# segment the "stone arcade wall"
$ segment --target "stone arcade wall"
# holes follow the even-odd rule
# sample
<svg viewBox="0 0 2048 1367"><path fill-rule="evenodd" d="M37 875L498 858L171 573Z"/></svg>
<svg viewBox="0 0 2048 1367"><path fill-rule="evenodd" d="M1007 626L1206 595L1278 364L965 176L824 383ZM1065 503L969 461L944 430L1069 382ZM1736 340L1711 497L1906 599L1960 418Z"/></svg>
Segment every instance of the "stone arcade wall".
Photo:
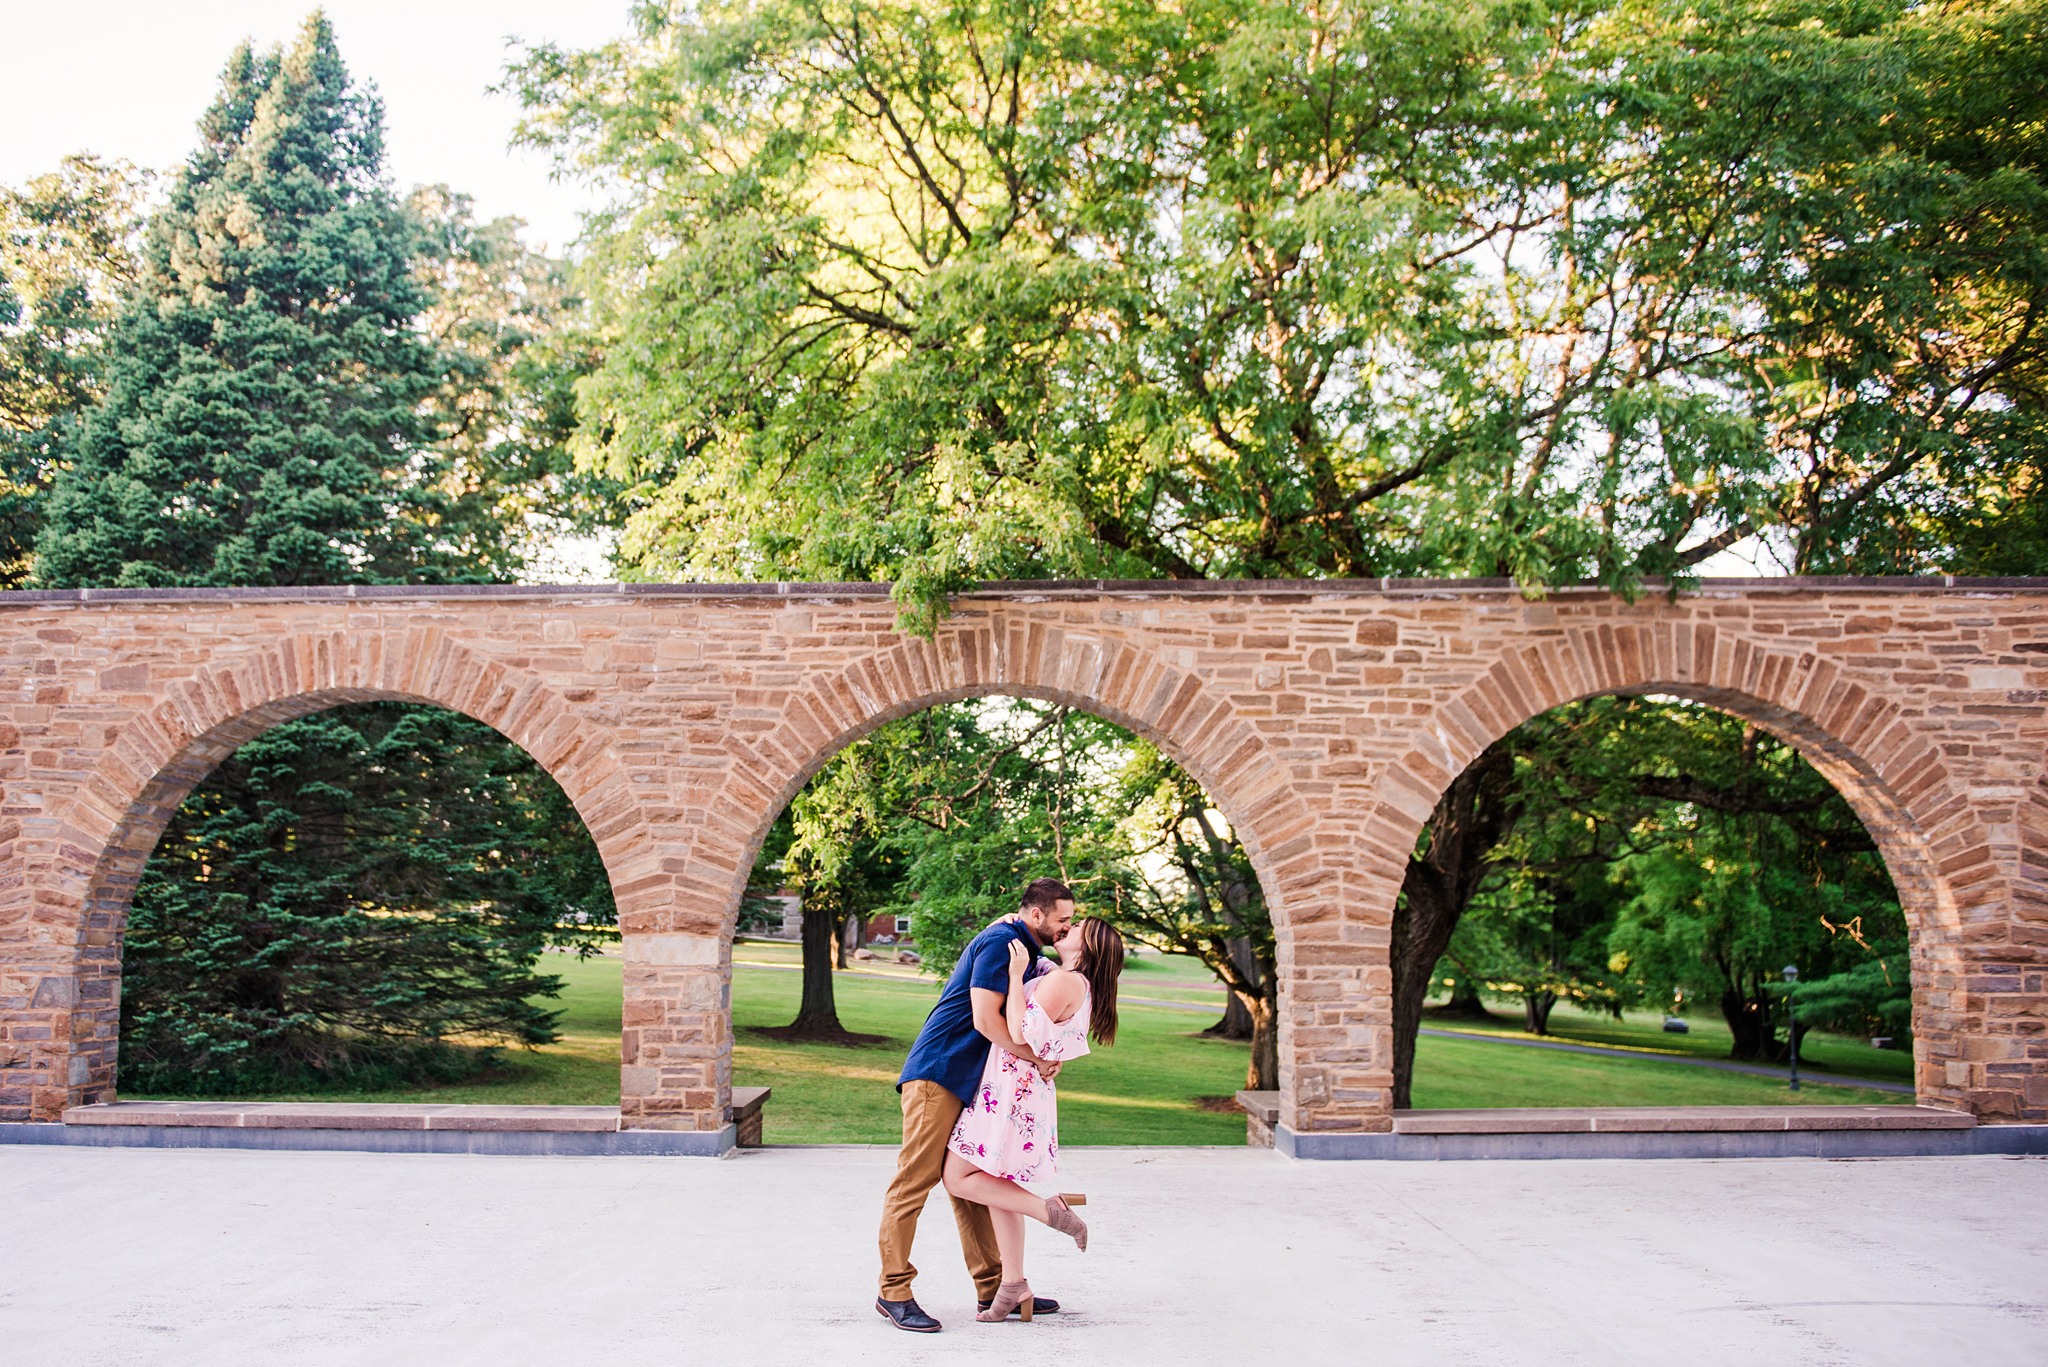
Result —
<svg viewBox="0 0 2048 1367"><path fill-rule="evenodd" d="M964 598L931 642L901 635L885 590L870 585L626 586L564 588L83 591L0 594L0 1121L55 1118L65 1106L113 1099L122 929L136 877L171 810L214 763L267 726L344 702L383 698L439 703L489 723L539 758L575 801L611 870L625 936L622 1107L628 1127L712 1131L730 1103L730 938L737 898L760 841L781 806L838 748L880 723L941 701L1005 692L1077 704L1153 739L1204 783L1245 837L1280 928L1282 1124L1295 1132L1384 1132L1391 1126L1388 927L1406 855L1442 787L1496 736L1565 700L1618 691L1683 694L1757 721L1794 743L1847 794L1884 849L1912 922L1920 1100L1994 1119L2048 1119L2048 581L1713 581L1675 602L1568 589L1534 601L1493 582L1008 584Z"/></svg>

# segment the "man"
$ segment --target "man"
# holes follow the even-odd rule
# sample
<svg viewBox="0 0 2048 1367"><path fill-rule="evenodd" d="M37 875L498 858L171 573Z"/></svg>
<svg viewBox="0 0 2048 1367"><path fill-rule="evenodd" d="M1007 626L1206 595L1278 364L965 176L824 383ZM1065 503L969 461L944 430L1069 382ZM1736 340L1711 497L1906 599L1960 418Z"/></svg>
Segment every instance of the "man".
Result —
<svg viewBox="0 0 2048 1367"><path fill-rule="evenodd" d="M1076 907L1070 889L1056 879L1040 878L1024 888L1019 912L985 929L967 946L909 1053L897 1088L902 1097L903 1137L897 1171L886 1196L879 1240L882 1267L877 1309L900 1328L914 1332L939 1332L942 1324L922 1310L911 1295L916 1269L908 1259L917 1223L930 1191L942 1181L948 1139L964 1106L972 1100L992 1044L1009 1039L1004 1013L1008 990L1009 944L1021 941L1032 959L1031 977L1047 971L1040 949L1064 936ZM949 1197L980 1307L987 1310L1001 1282L999 1253L987 1207ZM1033 1314L1056 1313L1057 1301L1037 1297ZM1058 1062L1040 1062L1040 1072L1049 1079L1059 1071Z"/></svg>

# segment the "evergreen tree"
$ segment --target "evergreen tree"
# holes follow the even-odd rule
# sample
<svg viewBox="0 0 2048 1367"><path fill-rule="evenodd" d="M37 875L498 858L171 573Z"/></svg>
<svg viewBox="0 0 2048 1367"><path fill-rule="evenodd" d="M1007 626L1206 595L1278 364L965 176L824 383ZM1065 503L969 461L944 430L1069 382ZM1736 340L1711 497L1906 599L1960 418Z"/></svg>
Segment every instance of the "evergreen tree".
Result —
<svg viewBox="0 0 2048 1367"><path fill-rule="evenodd" d="M315 13L291 49L257 57L244 44L229 61L218 97L201 122L202 145L176 178L166 207L147 228L140 283L114 327L105 401L82 418L66 447L72 468L55 489L38 547L38 580L48 586L274 585L425 581L478 577L441 546L437 528L445 503L434 487L435 460L421 412L441 381L441 363L415 323L430 301L414 265L422 244L415 224L381 179L381 107L373 95L352 88L327 20Z"/></svg>
<svg viewBox="0 0 2048 1367"><path fill-rule="evenodd" d="M402 207L383 182L381 116L374 96L352 88L327 21L316 12L289 51L236 51L201 126L202 142L147 229L139 282L112 327L102 400L70 426L38 551L37 577L43 585L236 586L501 579L516 566L517 538L494 532L495 502L470 488L480 436L440 430L479 388L461 346L436 347L427 315L456 292L434 288L463 232ZM558 785L488 727L436 708L366 703L280 726L246 746L199 785L172 818L142 878L129 920L123 998L124 1086L213 1092L441 1077L488 1063L490 1052L449 1047L448 1039L549 1040L553 1015L531 1003L560 984L531 970L547 942L581 943L616 919L598 852Z"/></svg>
<svg viewBox="0 0 2048 1367"><path fill-rule="evenodd" d="M448 1047L449 1035L546 1043L556 1016L530 999L558 991L559 979L531 971L541 947L568 932L578 912L602 921L609 913L609 889L593 848L557 785L487 727L440 709L374 702L341 708L272 731L237 750L179 809L143 874L124 954L122 1083L138 1090L232 1091L267 1086L376 1085L412 1077L447 1077L490 1062L490 1055Z"/></svg>

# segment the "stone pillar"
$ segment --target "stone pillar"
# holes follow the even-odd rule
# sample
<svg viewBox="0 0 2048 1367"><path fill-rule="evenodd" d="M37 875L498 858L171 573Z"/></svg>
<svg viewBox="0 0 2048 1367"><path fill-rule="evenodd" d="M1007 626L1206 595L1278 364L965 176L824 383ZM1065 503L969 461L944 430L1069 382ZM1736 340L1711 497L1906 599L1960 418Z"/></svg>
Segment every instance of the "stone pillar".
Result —
<svg viewBox="0 0 2048 1367"><path fill-rule="evenodd" d="M1283 830L1271 872L1260 872L1276 912L1276 964L1281 986L1277 1023L1280 1076L1279 1124L1298 1135L1384 1133L1392 1130L1392 983L1388 958L1392 910L1401 866L1373 857L1372 849L1352 833L1320 832L1320 839L1287 838Z"/></svg>
<svg viewBox="0 0 2048 1367"><path fill-rule="evenodd" d="M1280 1005L1281 1123L1297 1133L1377 1133L1391 1131L1391 981L1382 950L1377 963L1369 960L1363 947L1311 941L1297 944L1282 959L1283 988Z"/></svg>
<svg viewBox="0 0 2048 1367"><path fill-rule="evenodd" d="M1915 1045L1920 1102L1968 1110L1984 1122L2040 1122L2048 1117L2048 966L2022 958L2012 945L1967 949L1960 963L1939 963L1931 975L1932 992L1916 994ZM1923 1029L1921 1020L1933 1017L1951 1030Z"/></svg>
<svg viewBox="0 0 2048 1367"><path fill-rule="evenodd" d="M0 756L0 781L7 781L5 826L0 828L0 865L13 875L0 883L0 1122L57 1122L67 1107L113 1100L119 1017L119 926L126 902L112 909L89 906L83 896L87 871L94 866L97 843L89 833L49 816L46 794L22 781L24 754ZM55 760L37 753L36 760L51 765Z"/></svg>
<svg viewBox="0 0 2048 1367"><path fill-rule="evenodd" d="M729 942L721 935L626 931L622 937L624 993L621 1050L621 1128L716 1132L723 1127L730 1094L730 999L731 967Z"/></svg>
<svg viewBox="0 0 2048 1367"><path fill-rule="evenodd" d="M72 1070L70 1052L71 1008L76 999L76 979L56 966L15 960L0 968L0 1121L55 1120L67 1103Z"/></svg>
<svg viewBox="0 0 2048 1367"><path fill-rule="evenodd" d="M103 965L13 953L0 968L0 1122L57 1122L67 1107L113 1100L118 1023L118 963Z"/></svg>

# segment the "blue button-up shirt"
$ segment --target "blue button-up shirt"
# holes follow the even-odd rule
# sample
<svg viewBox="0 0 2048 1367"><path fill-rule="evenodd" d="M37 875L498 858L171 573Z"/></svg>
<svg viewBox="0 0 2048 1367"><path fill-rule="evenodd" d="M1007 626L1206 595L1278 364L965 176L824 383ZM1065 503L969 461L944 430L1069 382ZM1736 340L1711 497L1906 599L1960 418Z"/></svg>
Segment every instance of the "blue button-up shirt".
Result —
<svg viewBox="0 0 2048 1367"><path fill-rule="evenodd" d="M1026 980L1050 970L1035 938L1021 920L994 925L978 934L962 953L935 1006L922 1027L908 1055L897 1088L912 1080L929 1080L939 1083L967 1104L974 1098L992 1043L974 1027L970 988L977 987L1007 995L1009 989L1008 946L1014 939L1022 942L1032 957Z"/></svg>

